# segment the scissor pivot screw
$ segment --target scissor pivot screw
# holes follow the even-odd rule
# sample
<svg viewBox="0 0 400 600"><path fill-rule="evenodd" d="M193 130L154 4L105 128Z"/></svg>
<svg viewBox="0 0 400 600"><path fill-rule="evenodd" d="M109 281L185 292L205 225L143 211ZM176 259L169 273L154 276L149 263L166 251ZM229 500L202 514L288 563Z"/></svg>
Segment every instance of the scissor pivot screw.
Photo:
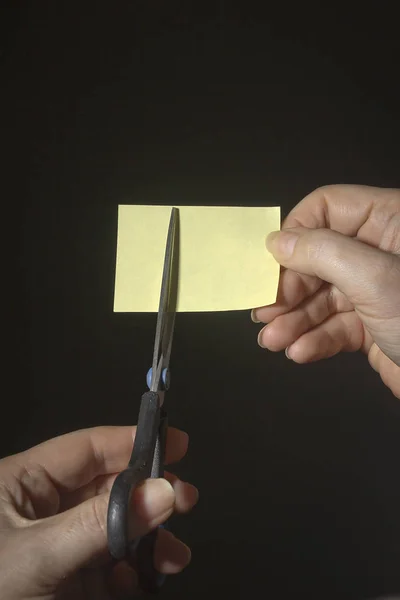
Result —
<svg viewBox="0 0 400 600"><path fill-rule="evenodd" d="M164 368L162 374L162 378L163 388L166 390L168 390L170 386L170 371L168 368Z"/></svg>
<svg viewBox="0 0 400 600"><path fill-rule="evenodd" d="M169 368L165 368L162 370L161 377L160 386L161 390L168 390L170 386L170 372ZM152 368L150 368L147 374L146 380L148 388L150 389L151 387L152 375Z"/></svg>

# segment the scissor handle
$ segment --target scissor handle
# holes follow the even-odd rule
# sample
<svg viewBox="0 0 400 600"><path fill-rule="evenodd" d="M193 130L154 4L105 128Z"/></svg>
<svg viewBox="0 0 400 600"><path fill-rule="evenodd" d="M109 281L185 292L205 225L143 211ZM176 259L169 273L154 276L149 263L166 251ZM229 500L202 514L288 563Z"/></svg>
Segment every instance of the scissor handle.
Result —
<svg viewBox="0 0 400 600"><path fill-rule="evenodd" d="M126 560L136 567L140 588L144 591L155 593L159 590L166 578L154 568L154 551L158 530L154 530L142 537L130 539L131 522L134 517L131 508L131 499L135 488L144 480L151 477L164 477L164 462L166 438L168 424L166 412L161 409L159 395L155 392L145 392L142 397L135 440L131 457L128 467L118 475L114 483L110 494L107 523L109 552L115 560Z"/></svg>

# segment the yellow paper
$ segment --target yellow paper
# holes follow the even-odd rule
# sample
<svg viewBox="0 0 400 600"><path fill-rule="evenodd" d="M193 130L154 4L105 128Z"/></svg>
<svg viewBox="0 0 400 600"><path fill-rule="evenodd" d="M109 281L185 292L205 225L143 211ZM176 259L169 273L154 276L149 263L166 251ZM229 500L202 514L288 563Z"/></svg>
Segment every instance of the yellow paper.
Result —
<svg viewBox="0 0 400 600"><path fill-rule="evenodd" d="M177 312L243 310L276 302L280 266L265 248L266 237L269 232L280 229L280 207L237 207L179 206L179 237L180 255ZM159 299L167 233L172 206L134 205L120 205L118 216L118 229L114 308L114 312L158 312Z"/></svg>

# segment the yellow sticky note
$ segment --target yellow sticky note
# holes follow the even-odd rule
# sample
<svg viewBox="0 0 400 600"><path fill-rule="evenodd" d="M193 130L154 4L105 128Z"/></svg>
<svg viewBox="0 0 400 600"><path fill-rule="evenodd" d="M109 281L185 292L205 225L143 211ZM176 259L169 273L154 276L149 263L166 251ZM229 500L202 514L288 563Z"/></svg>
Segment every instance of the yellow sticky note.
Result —
<svg viewBox="0 0 400 600"><path fill-rule="evenodd" d="M265 248L265 238L270 231L280 229L280 207L251 207L179 206L179 244L180 248L179 281L177 312L243 310L276 302L280 266ZM114 312L158 312L159 299L167 233L172 206L136 205L120 205L118 215L117 257L114 302Z"/></svg>

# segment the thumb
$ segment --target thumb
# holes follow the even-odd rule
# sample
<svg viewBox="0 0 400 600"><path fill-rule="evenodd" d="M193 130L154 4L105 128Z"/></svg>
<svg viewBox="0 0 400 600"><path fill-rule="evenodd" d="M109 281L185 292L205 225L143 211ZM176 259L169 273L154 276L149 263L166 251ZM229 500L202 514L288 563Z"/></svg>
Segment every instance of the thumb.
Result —
<svg viewBox="0 0 400 600"><path fill-rule="evenodd" d="M382 349L393 360L400 361L398 342L400 319L400 310L398 300L400 296L400 257L370 246L357 240L328 229L310 229L298 227L271 233L267 239L267 248L281 265L303 274L313 275L336 286L351 302L365 325ZM397 335L392 321L396 321Z"/></svg>
<svg viewBox="0 0 400 600"><path fill-rule="evenodd" d="M109 493L105 493L94 497L73 508L48 519L43 520L42 539L49 556L47 561L45 556L42 564L47 566L46 580L54 584L102 556L107 550L107 517ZM171 485L166 479L148 479L134 491L132 510L135 515L134 531L132 531L132 538L144 535L168 519L174 509L175 495Z"/></svg>

